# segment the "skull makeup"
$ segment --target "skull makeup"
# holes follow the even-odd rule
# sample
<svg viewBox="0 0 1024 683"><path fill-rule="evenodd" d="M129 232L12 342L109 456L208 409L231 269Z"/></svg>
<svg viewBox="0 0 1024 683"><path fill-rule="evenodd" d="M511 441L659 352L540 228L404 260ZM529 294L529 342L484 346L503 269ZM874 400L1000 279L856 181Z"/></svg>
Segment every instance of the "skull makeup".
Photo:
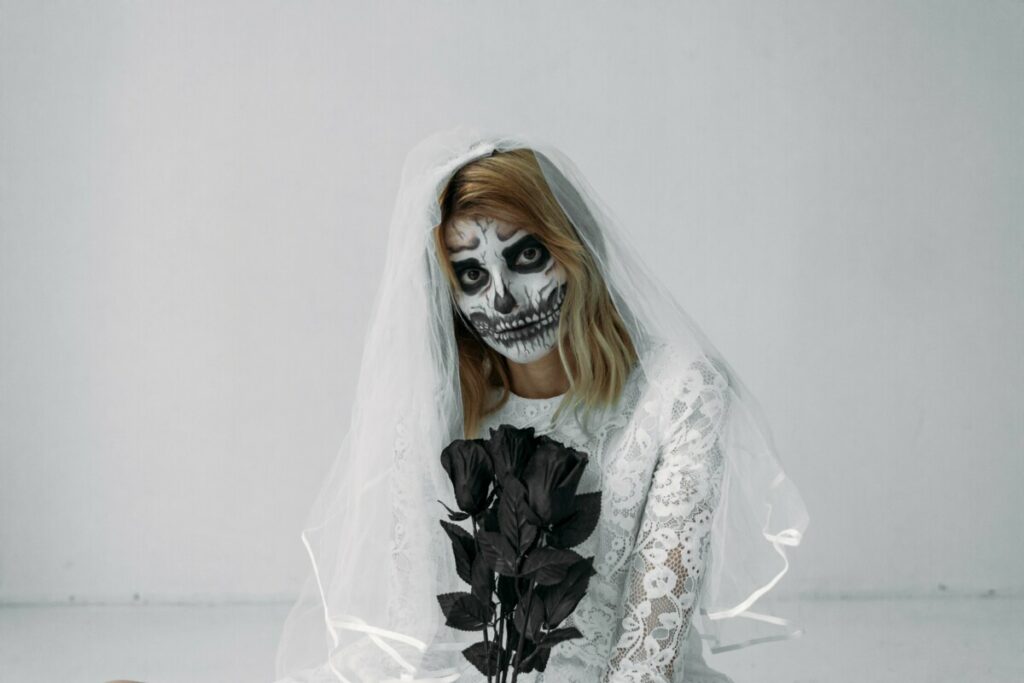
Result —
<svg viewBox="0 0 1024 683"><path fill-rule="evenodd" d="M523 364L542 358L556 346L560 308L565 296L566 274L541 241L525 229L496 219L456 219L446 230L445 243L459 286L455 294L456 304L464 316L487 344L511 361Z"/></svg>

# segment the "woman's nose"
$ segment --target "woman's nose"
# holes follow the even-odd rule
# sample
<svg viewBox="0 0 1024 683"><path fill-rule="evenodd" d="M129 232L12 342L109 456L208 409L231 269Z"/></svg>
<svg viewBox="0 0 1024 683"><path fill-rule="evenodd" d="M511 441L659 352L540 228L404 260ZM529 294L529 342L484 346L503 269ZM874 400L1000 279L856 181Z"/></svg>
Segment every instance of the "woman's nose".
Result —
<svg viewBox="0 0 1024 683"><path fill-rule="evenodd" d="M516 307L516 301L506 287L501 295L496 295L494 306L497 311L503 315L511 312Z"/></svg>
<svg viewBox="0 0 1024 683"><path fill-rule="evenodd" d="M494 306L495 310L503 315L510 313L516 307L517 303L510 291L507 279L507 274L501 269L492 274L495 283L494 292Z"/></svg>

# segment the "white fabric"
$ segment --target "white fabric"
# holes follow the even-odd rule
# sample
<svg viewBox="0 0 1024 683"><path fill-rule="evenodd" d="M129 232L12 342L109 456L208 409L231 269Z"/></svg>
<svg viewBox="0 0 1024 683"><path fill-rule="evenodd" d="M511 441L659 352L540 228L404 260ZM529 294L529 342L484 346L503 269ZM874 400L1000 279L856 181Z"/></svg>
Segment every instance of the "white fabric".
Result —
<svg viewBox="0 0 1024 683"><path fill-rule="evenodd" d="M618 408L583 425L598 440L587 444L603 459L587 476L602 476L603 508L598 531L590 538L599 570L573 618L587 637L554 647L545 683L570 683L615 671L609 682L723 680L703 671L694 638L705 637L714 653L800 634L799 626L777 613L770 593L789 567L788 549L800 542L809 519L798 491L784 474L756 400L634 250L633 241L612 219L575 166L555 148L524 136L501 136L463 127L431 135L412 150L406 161L390 227L387 252L367 334L351 420L334 465L314 503L302 539L312 563L311 574L283 629L275 671L281 682L483 681L460 651L481 637L447 627L435 596L467 588L456 573L449 542L438 520L446 517L439 500L453 505L452 487L439 461L442 448L462 434L462 407L453 324L452 295L440 269L430 231L440 222L439 192L459 166L502 149L533 148L548 185L591 255L641 356ZM722 278L736 277L722 267Z"/></svg>
<svg viewBox="0 0 1024 683"><path fill-rule="evenodd" d="M667 683L671 681L730 683L726 675L709 669L704 661L701 640L691 625L710 546L710 517L718 500L724 467L718 436L728 407L726 376L702 359L687 367L678 367L681 361L669 356L650 363L664 379L671 376L676 392L667 403L652 393L638 370L632 374L618 405L601 413L600 426L590 433L571 415L560 415L556 424L550 421L562 397L532 399L511 395L508 403L484 421L479 437L501 424L535 428L537 434L546 434L591 456L580 483L579 493L602 491L602 512L596 531L575 550L584 556L596 556L588 592L562 626L576 626L585 637L560 643L553 650L545 672L537 676L536 682ZM658 428L667 415L666 429Z"/></svg>

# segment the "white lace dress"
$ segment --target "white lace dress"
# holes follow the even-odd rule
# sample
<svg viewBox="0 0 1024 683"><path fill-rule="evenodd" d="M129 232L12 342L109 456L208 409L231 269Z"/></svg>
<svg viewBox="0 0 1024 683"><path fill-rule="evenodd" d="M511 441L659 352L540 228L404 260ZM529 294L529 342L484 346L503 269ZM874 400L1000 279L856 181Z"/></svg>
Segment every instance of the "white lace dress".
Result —
<svg viewBox="0 0 1024 683"><path fill-rule="evenodd" d="M719 496L723 467L717 432L728 407L727 379L719 370L702 360L673 372L674 397L671 406L655 405L643 391L642 372L632 373L616 408L603 411L591 424L595 433L587 435L572 415L566 414L553 428L549 421L562 396L533 400L512 394L507 404L485 419L477 436L488 436L488 429L505 423L520 427L534 426L537 434L546 434L591 456L579 487L579 493L602 490L602 507L597 530L575 550L584 556L594 555L595 575L591 577L587 593L562 626L578 627L584 637L562 642L553 648L545 671L519 675L518 681L532 683L733 683L729 677L708 667L703 657L703 641L691 622L706 565L712 512Z"/></svg>

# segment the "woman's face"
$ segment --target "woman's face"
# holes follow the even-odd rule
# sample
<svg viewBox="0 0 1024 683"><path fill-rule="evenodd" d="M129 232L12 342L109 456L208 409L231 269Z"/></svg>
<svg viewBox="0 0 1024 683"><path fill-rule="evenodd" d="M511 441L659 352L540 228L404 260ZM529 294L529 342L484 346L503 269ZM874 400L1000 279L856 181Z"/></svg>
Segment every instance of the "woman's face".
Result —
<svg viewBox="0 0 1024 683"><path fill-rule="evenodd" d="M566 273L541 242L524 228L495 219L472 219L464 218L453 221L445 232L445 242L458 284L456 304L487 345L513 362L528 363L543 357L556 347L560 308L565 297Z"/></svg>

